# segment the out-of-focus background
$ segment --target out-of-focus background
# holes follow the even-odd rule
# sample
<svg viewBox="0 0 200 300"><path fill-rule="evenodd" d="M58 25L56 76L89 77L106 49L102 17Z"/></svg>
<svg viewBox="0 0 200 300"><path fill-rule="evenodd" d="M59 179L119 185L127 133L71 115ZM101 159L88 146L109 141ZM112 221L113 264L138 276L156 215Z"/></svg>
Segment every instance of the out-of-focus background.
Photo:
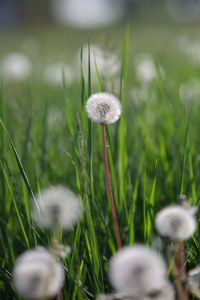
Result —
<svg viewBox="0 0 200 300"><path fill-rule="evenodd" d="M9 133L30 183L33 193L37 194L40 189L56 184L67 186L79 195L84 207L84 213L80 224L71 233L63 234L63 243L72 246L72 255L63 262L67 270L67 279L63 288L63 299L94 299L98 293L111 290L107 278L108 260L116 250L110 207L108 203L105 182L100 125L93 124L91 129L85 111L85 102L90 92L90 77L92 84L92 93L101 90L113 93L123 101L122 117L117 123L108 127L108 148L111 178L121 236L123 246L134 242L145 243L152 246L160 251L160 241L155 232L153 219L160 208L177 202L177 196L183 193L187 195L189 203L198 206L200 195L200 175L199 171L200 159L200 120L200 0L0 0L0 117ZM0 121L0 299L17 299L11 276L16 257L28 248L49 243L50 234L37 228L38 233L35 241L35 233L32 227L30 209L32 202L30 188L26 189L22 169L17 162L5 130ZM187 269L200 265L200 226L192 239L186 245ZM88 45L90 45L90 71L88 75Z"/></svg>
<svg viewBox="0 0 200 300"><path fill-rule="evenodd" d="M184 63L191 62L200 64L199 36L200 12L200 0L87 0L54 0L30 1L0 0L0 79L26 78L30 75L40 80L58 82L62 80L62 69L66 75L69 82L73 81L79 71L80 48L86 46L89 37L90 43L95 45L97 62L100 68L105 69L103 65L107 59L108 65L112 64L111 60L116 58L108 56L112 53L121 54L124 32L124 26L127 21L131 23L131 43L130 48L132 52L130 63L134 69L134 63L146 59L141 68L148 70L150 58L148 54L156 54L156 60L163 63L165 68L169 68L174 65L174 60L180 62L176 65L181 68L183 58ZM108 58L103 57L103 52L107 52ZM165 63L165 52L169 57ZM141 52L146 56L136 56Z"/></svg>

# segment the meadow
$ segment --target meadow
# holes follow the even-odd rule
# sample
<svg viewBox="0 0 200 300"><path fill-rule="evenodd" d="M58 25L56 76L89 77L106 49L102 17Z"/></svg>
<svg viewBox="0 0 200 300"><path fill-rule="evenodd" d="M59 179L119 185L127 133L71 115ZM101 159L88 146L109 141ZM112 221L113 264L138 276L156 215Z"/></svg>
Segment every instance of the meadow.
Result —
<svg viewBox="0 0 200 300"><path fill-rule="evenodd" d="M149 245L162 253L162 242L154 227L154 217L161 208L178 202L178 195L183 194L187 195L189 204L199 207L200 185L200 135L200 79L199 74L200 56L192 45L199 41L198 24L183 26L150 24L143 22L131 25L128 29L122 26L101 32L84 33L55 28L20 29L13 33L1 33L1 59L10 49L19 51L23 41L30 35L37 38L41 46L39 54L30 53L35 69L31 77L19 82L1 80L0 85L0 243L0 299L21 299L15 292L12 282L12 271L17 256L27 249L33 248L37 245L48 245L51 238L50 231L37 227L32 220L31 208L34 204L33 195L38 193L41 189L57 184L67 186L79 196L83 207L82 216L74 230L63 232L62 241L71 247L71 254L62 261L65 268L66 278L62 289L63 299L96 299L97 294L111 291L107 275L108 260L117 249L109 201L106 186L103 158L103 149L100 125L89 122L85 110L86 99L94 92L107 91L117 96L122 104L122 115L119 121L107 127L107 147L111 180L122 245L137 243ZM70 63L75 52L85 44L89 47L96 43L104 49L117 54L120 62L120 69L118 73L108 78L99 71L98 60L96 66L96 74L92 73L88 62L87 73L80 65L77 71L78 77L69 85L65 79L60 87L42 81L40 72L43 65L57 59ZM200 250L199 225L194 236L185 244L187 268L190 269L200 264ZM144 52L149 54L155 68L153 78L146 81L137 76L137 56ZM198 225L199 215L198 210L196 214ZM23 48L27 54L30 48Z"/></svg>

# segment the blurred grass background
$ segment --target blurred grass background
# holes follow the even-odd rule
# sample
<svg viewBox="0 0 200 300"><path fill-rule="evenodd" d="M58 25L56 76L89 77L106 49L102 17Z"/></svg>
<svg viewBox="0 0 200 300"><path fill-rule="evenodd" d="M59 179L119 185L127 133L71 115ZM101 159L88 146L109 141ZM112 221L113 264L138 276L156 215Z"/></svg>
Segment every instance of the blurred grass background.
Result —
<svg viewBox="0 0 200 300"><path fill-rule="evenodd" d="M124 23L112 28L90 32L73 30L51 24L38 25L6 29L0 33L0 60L11 51L22 52L30 57L33 67L33 75L26 80L19 82L1 80L0 89L0 116L10 135L28 178L32 191L36 194L40 188L47 187L53 184L63 184L74 190L81 198L84 209L83 217L74 231L63 235L63 243L68 243L72 248L72 254L63 262L66 269L66 279L63 291L64 299L94 299L98 293L110 290L106 274L109 257L114 253L116 246L105 182L101 136L101 130L97 124L92 125L92 157L89 157L88 140L90 133L84 108L84 104L89 93L86 75L85 81L81 80L80 66L76 68L78 76L69 86L65 81L61 87L45 83L42 77L43 68L48 64L55 61L64 61L74 67L75 56L79 49L88 42L99 45L103 50L118 54L123 71L128 57L127 74L122 71L121 80L123 88L120 94L120 74L108 80L100 73L102 89L112 92L123 100L123 116L117 124L110 126L107 132L109 161L114 195L121 236L123 245L136 242L149 244L161 252L161 242L154 229L153 219L157 211L167 205L178 202L178 194L185 193L188 197L190 203L199 206L200 182L200 143L199 139L200 123L199 119L200 107L198 87L200 76L198 63L193 61L184 48L185 37L192 43L200 40L199 23L179 24L150 17L133 20L130 26L128 52L124 51L124 43L128 42ZM0 134L0 288L1 299L18 299L13 289L11 272L17 256L28 248L49 243L50 234L39 228L33 230L30 213L30 208L33 204L18 166L6 132L1 123ZM150 54L156 70L156 77L149 83L142 82L136 75L137 55L144 52ZM199 244L199 227L194 238L186 244L188 269L200 264ZM180 94L180 87L187 83L189 87ZM92 92L98 91L98 86L92 83ZM194 77L198 84L190 84ZM92 160L92 173L90 166Z"/></svg>

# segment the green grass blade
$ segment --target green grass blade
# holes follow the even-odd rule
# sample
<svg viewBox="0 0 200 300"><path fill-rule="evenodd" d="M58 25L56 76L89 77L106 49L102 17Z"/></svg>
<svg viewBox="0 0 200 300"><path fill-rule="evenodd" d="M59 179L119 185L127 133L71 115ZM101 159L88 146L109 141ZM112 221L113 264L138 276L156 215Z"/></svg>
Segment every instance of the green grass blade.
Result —
<svg viewBox="0 0 200 300"><path fill-rule="evenodd" d="M7 135L8 138L13 151L15 157L17 162L17 164L23 179L26 185L27 189L29 192L34 202L37 209L40 210L38 203L34 195L29 182L23 167L18 154L13 143L11 138L2 120L0 118L0 123L2 126Z"/></svg>
<svg viewBox="0 0 200 300"><path fill-rule="evenodd" d="M15 208L16 213L20 224L22 231L23 234L28 248L30 248L29 240L26 233L22 220L22 219L19 212L17 204L15 200L15 198L13 194L12 189L10 184L5 170L2 164L3 163L0 163L1 167L2 170L6 181L6 183L8 187L10 194L12 198L13 203Z"/></svg>

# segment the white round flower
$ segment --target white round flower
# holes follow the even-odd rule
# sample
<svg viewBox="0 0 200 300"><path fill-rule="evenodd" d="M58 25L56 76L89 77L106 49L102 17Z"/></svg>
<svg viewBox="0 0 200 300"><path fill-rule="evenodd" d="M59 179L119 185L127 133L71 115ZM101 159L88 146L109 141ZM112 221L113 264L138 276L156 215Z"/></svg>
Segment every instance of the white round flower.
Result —
<svg viewBox="0 0 200 300"><path fill-rule="evenodd" d="M180 205L172 205L161 210L157 215L155 219L155 225L158 232L161 236L165 236L170 238L174 240L186 240L192 236L195 231L196 227L196 223L193 214L193 210L190 209Z"/></svg>
<svg viewBox="0 0 200 300"><path fill-rule="evenodd" d="M30 74L32 70L32 65L28 57L23 54L19 53L10 53L12 54L7 55L1 63L0 68L0 72L3 78L7 80L22 80L28 77Z"/></svg>
<svg viewBox="0 0 200 300"><path fill-rule="evenodd" d="M164 260L157 253L152 250L141 245L137 245L133 246L129 246L123 248L114 255L111 259L109 265L109 273L108 273L111 285L119 292L128 295L139 297L146 295L152 291L156 291L161 289L165 286L166 278L165 280L167 269Z"/></svg>
<svg viewBox="0 0 200 300"><path fill-rule="evenodd" d="M27 251L17 258L15 266L13 272L13 279L15 287L18 293L25 298L32 299L43 299L55 296L62 286L64 279L64 271L60 263L57 262L54 257L49 251L42 247L35 248L37 249Z"/></svg>
<svg viewBox="0 0 200 300"><path fill-rule="evenodd" d="M44 189L41 193L37 198L40 208L40 212L35 211L35 219L40 225L44 227L48 227L59 226L66 229L70 228L76 223L80 216L80 202L78 198L72 191L67 188L60 186L54 186L47 189Z"/></svg>
<svg viewBox="0 0 200 300"><path fill-rule="evenodd" d="M88 116L92 121L97 122L103 124L108 124L116 122L120 117L121 113L121 104L119 100L113 95L108 93L96 93L92 95L91 95L87 101L86 106L86 111L88 115Z"/></svg>
<svg viewBox="0 0 200 300"><path fill-rule="evenodd" d="M64 82L68 85L70 85L72 83L74 76L73 71L71 67L62 62L56 62L58 63L51 64L46 67L44 71L44 78L47 83L55 85L60 85L60 87L63 83Z"/></svg>

